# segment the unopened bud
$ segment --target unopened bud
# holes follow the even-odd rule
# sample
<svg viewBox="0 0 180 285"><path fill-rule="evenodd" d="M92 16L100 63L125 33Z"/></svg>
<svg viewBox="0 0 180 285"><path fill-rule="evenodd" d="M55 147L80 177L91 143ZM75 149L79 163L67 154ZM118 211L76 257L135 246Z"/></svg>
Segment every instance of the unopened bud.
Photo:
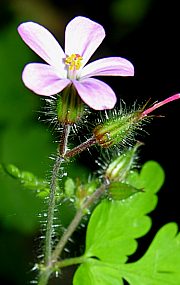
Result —
<svg viewBox="0 0 180 285"><path fill-rule="evenodd" d="M99 180L97 179L92 179L92 180L86 183L79 183L79 185L77 185L76 192L76 207L79 208L81 207L84 202L87 198L88 197L98 188L99 184Z"/></svg>
<svg viewBox="0 0 180 285"><path fill-rule="evenodd" d="M105 173L105 178L106 178L111 181L123 181L126 177L127 175L134 165L134 162L137 157L136 153L137 149L142 143L138 142L133 148L130 148L123 153L110 163Z"/></svg>
<svg viewBox="0 0 180 285"><path fill-rule="evenodd" d="M142 120L140 120L141 112L139 111L134 111L136 112L131 112L127 114L125 114L115 118L111 118L107 120L102 124L97 126L96 127L93 131L93 133L97 143L102 147L107 148L120 143L125 143L126 139L131 139L134 131L140 125Z"/></svg>

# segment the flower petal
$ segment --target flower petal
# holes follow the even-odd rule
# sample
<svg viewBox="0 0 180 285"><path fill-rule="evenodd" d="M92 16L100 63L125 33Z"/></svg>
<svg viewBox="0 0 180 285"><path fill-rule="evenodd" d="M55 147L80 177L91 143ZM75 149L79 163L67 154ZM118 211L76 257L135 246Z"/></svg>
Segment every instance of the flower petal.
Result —
<svg viewBox="0 0 180 285"><path fill-rule="evenodd" d="M64 89L71 81L68 79L61 79L55 69L51 66L45 64L35 63L31 63L27 65L26 65L23 71L22 78L25 85L27 87L35 93L39 95L51 96L52 95L56 94Z"/></svg>
<svg viewBox="0 0 180 285"><path fill-rule="evenodd" d="M90 77L95 76L133 76L134 74L134 68L130 61L120 57L107 57L109 58L105 58L97 60L85 66L80 72L79 76L81 79Z"/></svg>
<svg viewBox="0 0 180 285"><path fill-rule="evenodd" d="M82 56L83 58L83 66L84 66L91 56L102 42L105 36L105 32L103 27L99 24L89 19L84 17L78 16L69 22L66 28L65 35L65 53L68 55L74 54L78 54Z"/></svg>
<svg viewBox="0 0 180 285"><path fill-rule="evenodd" d="M58 68L59 68L62 73L62 76L66 77L65 65L63 61L66 57L64 52L59 44L54 37L46 28L42 26L37 23L31 22L27 22L19 25L18 30L19 33L22 38L27 45L36 53L49 64Z"/></svg>
<svg viewBox="0 0 180 285"><path fill-rule="evenodd" d="M81 98L87 105L95 110L99 110L112 109L114 106L116 102L116 96L114 92L108 85L101 81L96 79L91 78L80 81L78 81L74 80L73 83L78 93Z"/></svg>

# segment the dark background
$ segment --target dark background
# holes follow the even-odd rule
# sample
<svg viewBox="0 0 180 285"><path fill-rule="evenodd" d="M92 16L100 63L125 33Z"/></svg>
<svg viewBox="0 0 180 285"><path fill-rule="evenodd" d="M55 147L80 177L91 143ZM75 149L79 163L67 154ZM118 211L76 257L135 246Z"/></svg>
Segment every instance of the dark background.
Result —
<svg viewBox="0 0 180 285"><path fill-rule="evenodd" d="M127 58L135 65L135 78L102 78L105 82L109 83L116 93L118 98L122 98L128 105L132 105L136 99L139 104L144 103L151 97L151 103L162 100L170 96L180 92L180 73L179 30L180 26L179 19L179 1L143 0L126 0L102 1L32 1L14 0L4 1L0 0L0 161L4 163L13 163L21 169L31 171L38 176L42 177L50 175L49 156L55 152L56 144L51 142L55 140L54 134L50 132L47 125L38 120L38 112L43 104L43 99L31 93L24 87L21 81L21 72L25 63L40 60L27 47L21 40L17 33L16 28L21 22L30 20L41 23L54 33L59 41L63 46L65 25L74 17L80 15L88 17L104 26L106 33L105 39L93 57L98 58L106 56L121 56ZM35 259L36 248L38 243L39 229L38 211L43 207L41 199L34 200L34 195L21 188L19 184L2 173L0 177L0 193L1 197L0 216L0 226L1 230L0 241L0 284L28 284L27 280L31 278L31 268ZM169 104L154 112L155 114L165 116L162 118L156 117L146 129L149 135L143 135L142 139L145 144L141 149L140 164L148 160L156 160L164 168L166 175L166 180L159 194L158 208L150 215L153 219L153 227L147 237L142 239L139 253L139 257L155 233L164 224L171 221L179 222L180 218L179 201L179 186L178 182L180 153L179 149L180 141L179 137L180 107L180 100ZM89 160L93 161L93 154Z"/></svg>

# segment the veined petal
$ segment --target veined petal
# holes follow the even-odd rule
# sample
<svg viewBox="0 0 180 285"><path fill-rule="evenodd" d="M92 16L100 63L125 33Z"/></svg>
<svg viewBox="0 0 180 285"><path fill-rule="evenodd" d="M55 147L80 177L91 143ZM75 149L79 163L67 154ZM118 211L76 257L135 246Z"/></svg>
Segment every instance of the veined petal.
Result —
<svg viewBox="0 0 180 285"><path fill-rule="evenodd" d="M60 78L58 74L55 69L52 66L44 64L36 63L29 63L31 64L26 65L23 71L22 76L23 81L26 87L27 87L35 93L39 95L43 95L48 96L54 95L63 90L71 81L68 79Z"/></svg>
<svg viewBox="0 0 180 285"><path fill-rule="evenodd" d="M61 72L64 77L66 76L65 63L64 65L65 54L61 47L53 35L44 27L37 23L31 22L27 22L19 25L18 30L19 33L21 37L28 46L43 59L48 63L53 66L57 67Z"/></svg>
<svg viewBox="0 0 180 285"><path fill-rule="evenodd" d="M91 56L102 42L105 36L105 32L103 27L99 24L89 19L84 17L78 16L69 22L66 28L65 35L65 51L66 55L77 54L78 54L83 57L83 60L82 65L84 66Z"/></svg>
<svg viewBox="0 0 180 285"><path fill-rule="evenodd" d="M112 109L113 108L116 102L116 96L114 92L108 85L101 81L93 78L89 78L81 81L78 81L74 80L73 83L78 93L81 98L87 105L95 110L97 110Z"/></svg>
<svg viewBox="0 0 180 285"><path fill-rule="evenodd" d="M133 76L134 74L134 68L131 62L123 58L119 57L107 57L109 58L105 58L97 60L85 66L80 72L79 77L82 79L94 76Z"/></svg>

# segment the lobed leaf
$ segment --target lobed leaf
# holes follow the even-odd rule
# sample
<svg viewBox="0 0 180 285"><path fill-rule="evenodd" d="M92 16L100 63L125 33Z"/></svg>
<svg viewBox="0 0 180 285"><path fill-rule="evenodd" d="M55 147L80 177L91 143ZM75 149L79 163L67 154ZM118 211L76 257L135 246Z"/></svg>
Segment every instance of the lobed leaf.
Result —
<svg viewBox="0 0 180 285"><path fill-rule="evenodd" d="M174 223L169 223L162 227L158 232L149 248L143 257L138 261L131 264L125 264L124 269L121 273L124 278L132 285L176 285L180 284L180 233L177 234L177 225Z"/></svg>
<svg viewBox="0 0 180 285"><path fill-rule="evenodd" d="M164 180L164 173L159 164L151 160L144 165L140 173L134 172L131 173L128 178L128 183L138 189L143 189L143 192L139 192L124 200L120 201L104 201L96 207L90 219L87 230L85 256L87 258L88 262L81 265L76 272L74 279L74 285L81 285L85 284L92 285L101 284L106 285L113 284L123 284L122 277L124 277L123 273L127 265L122 264L127 261L129 255L133 254L137 247L137 243L136 239L146 234L151 226L151 219L146 215L156 207L157 199L155 194L161 186ZM138 283L144 285L148 285L145 283ZM152 285L156 285L153 282Z"/></svg>

